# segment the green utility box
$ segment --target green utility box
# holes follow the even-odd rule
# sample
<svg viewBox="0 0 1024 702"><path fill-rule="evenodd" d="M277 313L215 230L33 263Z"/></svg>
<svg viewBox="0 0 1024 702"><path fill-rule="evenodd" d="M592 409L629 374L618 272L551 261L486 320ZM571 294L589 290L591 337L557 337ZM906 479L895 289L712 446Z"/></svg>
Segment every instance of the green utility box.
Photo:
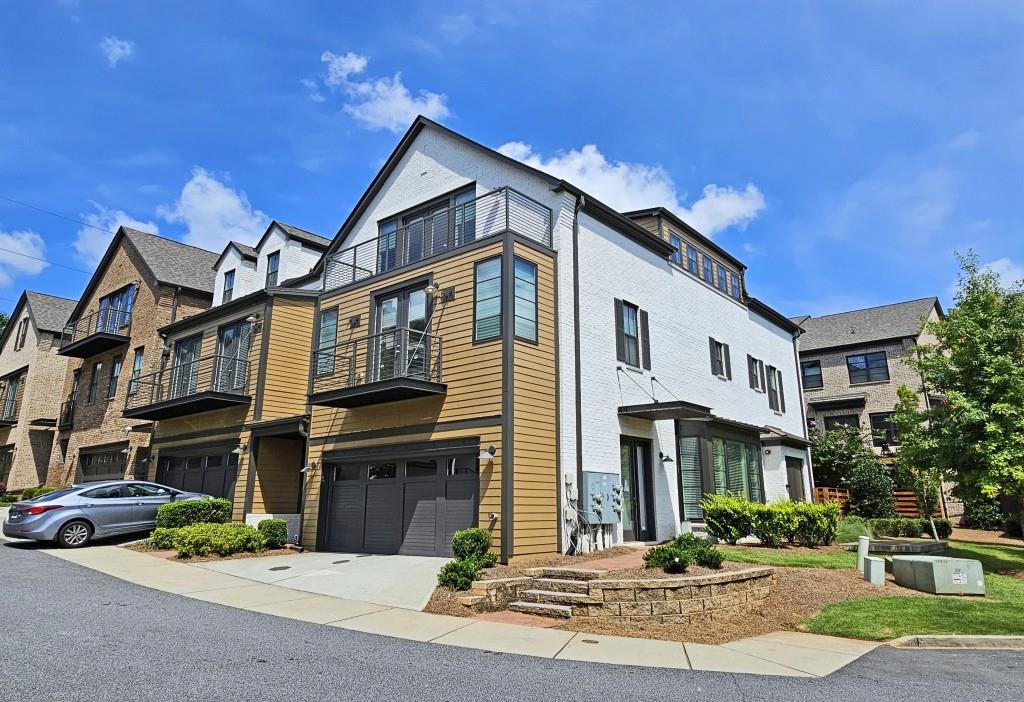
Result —
<svg viewBox="0 0 1024 702"><path fill-rule="evenodd" d="M892 571L896 583L901 586L920 591L936 594L965 595L986 595L982 565L978 560L950 558L939 556L893 556L892 561Z"/></svg>

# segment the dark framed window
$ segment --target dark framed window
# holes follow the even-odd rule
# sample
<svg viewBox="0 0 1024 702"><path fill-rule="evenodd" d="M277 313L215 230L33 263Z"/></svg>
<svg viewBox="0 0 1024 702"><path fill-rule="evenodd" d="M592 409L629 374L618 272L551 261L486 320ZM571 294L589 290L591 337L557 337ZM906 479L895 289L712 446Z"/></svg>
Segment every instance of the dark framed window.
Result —
<svg viewBox="0 0 1024 702"><path fill-rule="evenodd" d="M6 484L11 471L14 453L14 445L13 444L1 447L0 448L0 482L5 483Z"/></svg>
<svg viewBox="0 0 1024 702"><path fill-rule="evenodd" d="M474 280L474 342L487 341L500 338L502 321L501 312L502 305L501 294L501 276L502 260L500 256L479 262L475 265Z"/></svg>
<svg viewBox="0 0 1024 702"><path fill-rule="evenodd" d="M717 340L709 336L709 350L710 354L711 370L713 375L732 380L731 362L729 345Z"/></svg>
<svg viewBox="0 0 1024 702"><path fill-rule="evenodd" d="M514 309L514 334L516 338L533 342L538 341L537 316L537 265L527 260L516 257L514 263L515 290Z"/></svg>
<svg viewBox="0 0 1024 702"><path fill-rule="evenodd" d="M709 284L713 284L713 262L706 254L703 258L703 280Z"/></svg>
<svg viewBox="0 0 1024 702"><path fill-rule="evenodd" d="M17 418L18 410L17 401L19 389L21 382L21 376L14 376L0 382L3 392L3 420L12 420Z"/></svg>
<svg viewBox="0 0 1024 702"><path fill-rule="evenodd" d="M622 306L622 324L625 362L636 367L640 367L640 341L638 316L640 311L637 306L624 302Z"/></svg>
<svg viewBox="0 0 1024 702"><path fill-rule="evenodd" d="M669 240L670 238L670 243L674 249L671 255L671 260L678 265L682 265L682 241L679 236L670 233Z"/></svg>
<svg viewBox="0 0 1024 702"><path fill-rule="evenodd" d="M833 415L824 417L824 428L826 432L840 428L860 428L858 415L854 414L844 414L842 415Z"/></svg>
<svg viewBox="0 0 1024 702"><path fill-rule="evenodd" d="M141 373L144 357L144 347L137 347L134 352L132 372L128 390L129 395L133 395L137 393L139 386L139 380Z"/></svg>
<svg viewBox="0 0 1024 702"><path fill-rule="evenodd" d="M770 409L781 413L785 413L785 401L782 376L781 371L771 366L766 366L767 382L767 391Z"/></svg>
<svg viewBox="0 0 1024 702"><path fill-rule="evenodd" d="M717 271L718 275L717 282L717 288L724 293L728 293L727 284L727 272L725 267L721 264L717 264Z"/></svg>
<svg viewBox="0 0 1024 702"><path fill-rule="evenodd" d="M884 351L847 356L847 366L851 384L885 381L889 381L889 372L886 355Z"/></svg>
<svg viewBox="0 0 1024 702"><path fill-rule="evenodd" d="M267 264L266 287L275 287L278 283L278 277L280 252L276 251L269 254L267 260Z"/></svg>
<svg viewBox="0 0 1024 702"><path fill-rule="evenodd" d="M335 372L335 349L337 336L338 310L337 307L320 311L318 342L317 347L318 349L315 372L317 376L329 375Z"/></svg>
<svg viewBox="0 0 1024 702"><path fill-rule="evenodd" d="M898 445L898 442L894 427L891 421L892 412L885 412L883 413L872 413L869 415L872 434L872 442L875 447L883 447L883 445Z"/></svg>
<svg viewBox="0 0 1024 702"><path fill-rule="evenodd" d="M734 299L739 300L741 296L740 283L739 276L735 273L730 273L730 294Z"/></svg>
<svg viewBox="0 0 1024 702"><path fill-rule="evenodd" d="M687 268L691 274L698 275L698 260L697 251L693 246L687 245Z"/></svg>
<svg viewBox="0 0 1024 702"><path fill-rule="evenodd" d="M614 299L616 345L616 359L636 368L651 369L651 362L649 322L648 313L636 305L620 299Z"/></svg>
<svg viewBox="0 0 1024 702"><path fill-rule="evenodd" d="M135 298L136 288L135 284L130 284L114 292L101 298L99 302L99 311L96 322L96 333L102 333L116 334L130 324Z"/></svg>
<svg viewBox="0 0 1024 702"><path fill-rule="evenodd" d="M15 346L15 350L18 350L24 347L26 341L29 319L26 315L19 323L16 336Z"/></svg>
<svg viewBox="0 0 1024 702"><path fill-rule="evenodd" d="M122 354L117 354L112 359L108 381L107 396L108 399L115 397L120 373L122 368L123 358Z"/></svg>
<svg viewBox="0 0 1024 702"><path fill-rule="evenodd" d="M87 395L87 401L89 404L96 402L99 384L102 371L102 362L93 363Z"/></svg>
<svg viewBox="0 0 1024 702"><path fill-rule="evenodd" d="M749 382L750 388L760 392L766 392L765 366L762 361L747 354L748 372Z"/></svg>
<svg viewBox="0 0 1024 702"><path fill-rule="evenodd" d="M823 379L821 365L819 360L801 362L801 370L803 385L804 389L815 389L823 387Z"/></svg>
<svg viewBox="0 0 1024 702"><path fill-rule="evenodd" d="M761 458L760 444L717 437L712 437L711 442L712 469L715 492L719 494L732 493L741 495L753 502L763 501Z"/></svg>
<svg viewBox="0 0 1024 702"><path fill-rule="evenodd" d="M233 297L233 290L235 278L235 269L224 272L224 280L222 302L226 303L231 301Z"/></svg>

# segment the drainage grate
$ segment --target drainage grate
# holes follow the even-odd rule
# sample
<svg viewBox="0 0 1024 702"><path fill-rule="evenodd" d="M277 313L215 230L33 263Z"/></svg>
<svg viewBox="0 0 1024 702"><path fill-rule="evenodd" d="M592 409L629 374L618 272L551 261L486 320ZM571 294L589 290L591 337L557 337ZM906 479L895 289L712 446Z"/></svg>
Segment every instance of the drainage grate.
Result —
<svg viewBox="0 0 1024 702"><path fill-rule="evenodd" d="M599 642L600 641L589 639L581 639L581 642L587 644L598 644Z"/></svg>
<svg viewBox="0 0 1024 702"><path fill-rule="evenodd" d="M373 557L372 556L372 554L361 554L354 557L359 558Z"/></svg>
<svg viewBox="0 0 1024 702"><path fill-rule="evenodd" d="M286 565L282 565L280 566L275 566L268 569L271 571L280 571L287 570L291 568L291 566Z"/></svg>
<svg viewBox="0 0 1024 702"><path fill-rule="evenodd" d="M336 565L339 564L345 564L351 562L348 560L338 560L340 561L335 561L331 563L334 564Z"/></svg>

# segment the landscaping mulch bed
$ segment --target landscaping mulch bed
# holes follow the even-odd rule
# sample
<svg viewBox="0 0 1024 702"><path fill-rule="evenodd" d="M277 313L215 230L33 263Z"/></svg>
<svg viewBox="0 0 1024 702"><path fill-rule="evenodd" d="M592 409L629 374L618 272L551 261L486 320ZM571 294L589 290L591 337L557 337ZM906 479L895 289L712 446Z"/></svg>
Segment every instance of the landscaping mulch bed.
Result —
<svg viewBox="0 0 1024 702"><path fill-rule="evenodd" d="M1009 536L1002 532L960 528L956 526L949 540L983 544L1002 545L1009 546L1024 547L1024 540L1020 537L1015 537Z"/></svg>
<svg viewBox="0 0 1024 702"><path fill-rule="evenodd" d="M214 555L204 556L197 556L189 558L178 558L176 550L160 550L152 548L146 540L123 544L122 548L144 553L155 557L179 561L185 563L194 563L216 561L243 559L261 557L285 555L299 553L295 550L286 548L270 549L257 553L249 552L243 552L225 556Z"/></svg>

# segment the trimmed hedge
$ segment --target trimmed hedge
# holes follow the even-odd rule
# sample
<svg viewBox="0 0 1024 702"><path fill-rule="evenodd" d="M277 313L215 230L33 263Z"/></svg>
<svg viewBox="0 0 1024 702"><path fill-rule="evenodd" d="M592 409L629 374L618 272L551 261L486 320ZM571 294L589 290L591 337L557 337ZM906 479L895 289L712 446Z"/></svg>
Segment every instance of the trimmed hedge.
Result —
<svg viewBox="0 0 1024 702"><path fill-rule="evenodd" d="M456 559L472 559L479 560L489 553L493 542L493 538L491 532L485 529L477 527L458 531L452 537L452 550Z"/></svg>
<svg viewBox="0 0 1024 702"><path fill-rule="evenodd" d="M149 538L149 543L153 548L161 550L168 550L174 548L174 538L178 530L173 528L156 528L151 534Z"/></svg>
<svg viewBox="0 0 1024 702"><path fill-rule="evenodd" d="M876 537L892 537L921 538L923 534L933 537L930 520L922 518L882 518L865 520ZM934 519L935 524L939 539L948 539L952 532L951 522L947 519Z"/></svg>
<svg viewBox="0 0 1024 702"><path fill-rule="evenodd" d="M783 541L814 547L831 544L835 539L840 517L840 507L834 503L794 503L787 500L766 504L752 502L743 497L732 495L707 495L701 502L708 531L714 538L733 544L748 536L756 536L763 545L773 548L781 547Z"/></svg>
<svg viewBox="0 0 1024 702"><path fill-rule="evenodd" d="M479 573L481 566L479 562L471 558L452 560L445 564L438 573L438 583L454 590L468 590Z"/></svg>
<svg viewBox="0 0 1024 702"><path fill-rule="evenodd" d="M268 548L278 549L284 547L288 540L288 535L287 522L282 519L271 518L260 521L257 525L257 529L266 539Z"/></svg>
<svg viewBox="0 0 1024 702"><path fill-rule="evenodd" d="M202 523L177 528L173 537L173 546L177 551L179 557L204 556L214 554L225 556L241 552L259 552L267 549L267 538L257 529L249 525L238 523Z"/></svg>
<svg viewBox="0 0 1024 702"><path fill-rule="evenodd" d="M221 523L229 522L231 518L232 505L229 500L222 498L187 500L171 502L158 508L156 518L156 527L161 528L178 528L198 524Z"/></svg>
<svg viewBox="0 0 1024 702"><path fill-rule="evenodd" d="M438 574L438 583L455 590L468 590L482 568L494 567L498 559L490 550L493 542L491 531L477 527L455 532L452 539L452 551L456 558L442 567Z"/></svg>

